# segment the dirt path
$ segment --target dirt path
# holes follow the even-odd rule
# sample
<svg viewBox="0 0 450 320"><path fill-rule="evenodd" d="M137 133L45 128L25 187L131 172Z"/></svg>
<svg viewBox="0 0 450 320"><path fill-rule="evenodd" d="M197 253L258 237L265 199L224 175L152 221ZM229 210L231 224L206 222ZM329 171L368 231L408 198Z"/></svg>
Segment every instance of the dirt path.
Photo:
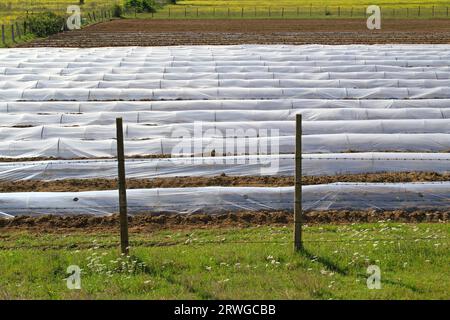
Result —
<svg viewBox="0 0 450 320"><path fill-rule="evenodd" d="M67 47L136 46L200 45L239 44L371 44L382 43L450 43L450 19L418 20L399 19L395 20L384 20L380 31L371 31L366 28L366 21L362 19L344 19L334 20L330 19L280 20L238 20L162 20L123 19L97 24L82 30L62 33L46 39L38 40L20 46L25 47L29 46Z"/></svg>
<svg viewBox="0 0 450 320"><path fill-rule="evenodd" d="M291 186L295 183L293 177L275 177L263 176L234 177L222 175L213 177L184 177L141 179L131 179L127 180L127 188L132 189L155 188L173 188L217 186L239 186L270 187ZM4 181L0 181L0 192L72 192L102 190L111 190L117 188L117 181L110 179L69 179L49 182L41 181L16 181L12 182ZM304 177L302 182L306 185L324 184L338 182L371 182L376 183L416 182L437 181L450 181L450 174L426 173L413 172L409 173L386 173L364 174L309 177Z"/></svg>

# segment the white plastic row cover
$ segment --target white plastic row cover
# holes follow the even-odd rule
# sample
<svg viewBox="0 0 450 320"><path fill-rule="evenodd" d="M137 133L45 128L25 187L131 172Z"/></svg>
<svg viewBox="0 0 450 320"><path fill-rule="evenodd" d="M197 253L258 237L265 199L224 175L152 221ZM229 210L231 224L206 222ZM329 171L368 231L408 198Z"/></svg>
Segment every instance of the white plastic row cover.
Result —
<svg viewBox="0 0 450 320"><path fill-rule="evenodd" d="M295 61L291 60L285 61L257 60L220 60L198 61L157 61L153 60L139 61L117 61L111 60L100 62L48 62L44 60L37 62L4 61L0 63L0 67L5 68L45 68L54 69L99 68L105 67L112 68L135 68L158 67L227 67L240 66L249 67L254 66L275 67L279 66L312 67L323 67L334 66L338 63L348 66L370 65L385 66L394 66L406 68L415 67L447 67L450 63L450 59L428 60L419 59L415 60L405 58L400 60L383 60L379 59L359 60L325 60Z"/></svg>
<svg viewBox="0 0 450 320"><path fill-rule="evenodd" d="M98 73L123 75L144 74L160 73L169 74L202 73L221 73L225 74L230 73L297 73L345 73L349 72L356 73L382 72L417 73L426 73L430 72L441 73L446 73L450 72L450 66L435 66L409 67L373 64L369 65L351 65L341 64L337 65L335 61L331 66L263 66L259 65L247 66L206 66L164 67L162 66L125 68L101 67L59 68L46 68L42 67L28 68L16 68L0 67L0 75L14 76L15 75L44 75L48 76L52 75L67 76L100 74Z"/></svg>
<svg viewBox="0 0 450 320"><path fill-rule="evenodd" d="M16 81L20 82L27 81L133 81L146 80L150 79L157 80L195 80L199 79L220 80L247 80L270 79L305 80L333 80L344 79L365 80L372 79L377 80L382 79L415 80L446 80L450 79L450 72L413 72L406 71L402 72L332 72L312 73L303 72L299 73L287 72L257 72L235 73L218 73L214 72L208 73L123 73L118 74L101 72L93 74L85 74L65 75L53 74L22 74L6 75L0 74L0 81Z"/></svg>
<svg viewBox="0 0 450 320"><path fill-rule="evenodd" d="M422 88L391 88L382 87L367 89L339 88L223 88L203 88L195 89L191 88L177 89L78 89L68 88L46 89L8 89L0 91L0 101L91 101L111 101L124 100L128 101L151 100L194 100L227 99L278 99L282 98L293 99L446 99L450 98L450 87Z"/></svg>
<svg viewBox="0 0 450 320"><path fill-rule="evenodd" d="M78 81L56 80L20 81L0 81L0 90L13 89L21 90L28 89L57 89L62 88L75 89L79 88L88 89L102 88L107 89L128 89L132 88L141 89L166 89L189 88L278 88L361 88L365 89L370 88L427 88L450 87L450 80L432 80L434 79L420 80L386 79L371 79L317 80L276 79L243 80L239 79L217 80L204 79L188 80L158 80L154 80L112 81Z"/></svg>
<svg viewBox="0 0 450 320"><path fill-rule="evenodd" d="M150 61L159 62L176 62L196 61L200 62L209 61L273 61L278 62L301 61L346 61L377 60L388 61L399 60L450 60L450 55L445 51L433 51L432 55L432 59L430 59L430 53L401 51L391 54L388 52L376 52L378 53L360 51L352 53L348 52L329 52L324 55L322 50L312 55L306 55L302 52L294 49L288 52L274 54L274 52L264 55L252 53L245 53L249 50L241 50L237 53L227 53L221 52L216 54L196 52L194 55L192 51L187 56L183 51L173 52L155 53L148 50L144 53L138 54L131 54L127 53L113 56L100 52L91 53L88 51L62 54L57 52L54 56L49 56L41 54L35 54L31 50L27 56L14 54L8 55L0 54L5 64L8 62L20 61L26 63L37 63L43 61L53 63L93 63L146 62Z"/></svg>
<svg viewBox="0 0 450 320"><path fill-rule="evenodd" d="M430 62L443 61L450 61L450 55L444 52L433 56L421 53L388 55L379 55L363 53L350 55L346 54L323 55L317 54L312 55L296 54L292 53L275 55L262 55L248 54L244 53L236 55L210 55L198 54L188 57L182 54L166 55L127 55L112 57L103 57L97 54L93 55L57 55L53 57L42 56L38 57L31 53L28 57L11 55L2 57L0 66L13 66L18 67L31 65L32 66L44 62L51 66L69 68L75 66L89 66L93 64L114 66L125 66L134 64L151 63L208 63L217 63L226 62L235 63L242 62L255 63L272 62L285 63L296 62L300 63L325 62L339 62L360 63L364 64L364 62L374 60L381 63L399 61L422 61L427 64Z"/></svg>
<svg viewBox="0 0 450 320"><path fill-rule="evenodd" d="M157 159L127 159L126 164L127 177L131 179L143 179L173 177L218 176L224 174L228 176L294 176L294 154L285 155L274 155L214 157L167 158ZM302 161L303 176L323 176L327 175L396 172L427 172L450 173L450 153L341 153L337 154L305 154ZM51 181L69 179L92 179L96 178L113 179L117 176L117 161L104 159L106 160L62 160L0 163L0 180L5 181L34 180Z"/></svg>
<svg viewBox="0 0 450 320"><path fill-rule="evenodd" d="M338 53L347 55L358 54L373 54L375 51L381 55L411 54L415 53L420 54L424 54L428 53L436 55L443 54L447 54L450 47L448 44L390 44L368 45L355 44L347 45L322 45L318 44L298 45L275 45L244 44L240 45L195 45L142 47L140 46L108 47L99 47L83 49L77 48L45 48L39 47L26 49L18 48L5 49L3 53L5 55L23 56L28 57L31 55L43 56L51 52L55 56L65 55L70 56L95 54L97 56L106 56L110 57L128 55L173 55L178 53L185 54L226 55L240 55L243 51L253 54L281 55L286 53L289 54L302 54L335 55ZM30 53L26 56L24 53Z"/></svg>
<svg viewBox="0 0 450 320"><path fill-rule="evenodd" d="M125 123L132 123L152 125L159 125L180 123L207 122L238 122L261 121L294 121L297 114L302 114L303 121L333 121L356 120L410 120L415 119L419 120L430 119L450 119L450 108L441 109L433 108L375 109L352 108L346 109L304 109L282 110L207 110L171 111L113 112L105 112L73 114L68 113L60 114L30 114L24 113L14 114L10 113L4 114L0 117L0 127L51 125L77 126L100 125L113 125L117 117L122 117Z"/></svg>
<svg viewBox="0 0 450 320"><path fill-rule="evenodd" d="M201 100L171 101L104 101L100 102L92 101L81 102L63 101L56 101L34 102L29 101L9 102L0 102L0 113L28 113L32 114L41 113L86 113L109 112L150 111L180 111L203 110L273 110L296 109L335 109L354 108L369 109L436 108L450 108L450 99L425 99L385 100L381 99L377 100L354 100L312 99L277 99L273 100Z"/></svg>
<svg viewBox="0 0 450 320"><path fill-rule="evenodd" d="M403 61L449 61L450 57L449 53L439 54L431 58L426 54L400 54L389 56L363 53L355 55L336 54L334 55L306 55L290 53L291 54L269 55L263 56L242 54L236 55L205 55L199 54L187 56L183 55L128 55L112 57L104 57L100 55L64 55L53 57L44 56L36 57L32 53L27 57L22 56L20 57L15 56L3 57L0 66L11 66L18 67L30 65L35 65L44 62L55 66L69 68L73 66L93 64L106 65L126 65L132 63L136 64L149 63L199 63L232 62L230 63L243 62L255 63L268 62L282 63L297 62L339 62L343 63L347 62L351 63L369 61L380 62Z"/></svg>
<svg viewBox="0 0 450 320"><path fill-rule="evenodd" d="M267 137L249 138L164 138L148 140L128 141L125 146L125 154L130 157L152 155L184 155L188 156L195 155L224 155L269 154L289 154L295 152L295 136L271 136ZM302 140L304 153L372 152L447 152L450 148L450 134L328 134L326 135L314 135L304 136ZM0 141L0 158L19 158L48 157L66 159L116 157L116 140L77 140L61 138L53 139L21 141Z"/></svg>
<svg viewBox="0 0 450 320"><path fill-rule="evenodd" d="M224 212L248 210L293 210L293 187L270 188L258 187L205 187L201 188L134 189L128 191L128 209L130 214L147 213L172 213L187 214L199 212L210 214ZM370 184L347 184L312 185L303 187L303 210L331 210L342 209L359 210L376 208L385 210L430 208L431 207L444 208L449 206L450 183L438 183ZM49 192L31 193L16 193L0 194L0 215L7 217L26 215L37 215L52 214L65 215L88 214L100 216L118 212L118 191L92 191L75 193L70 192L54 193Z"/></svg>
<svg viewBox="0 0 450 320"><path fill-rule="evenodd" d="M198 135L210 137L255 137L266 134L281 136L295 136L295 121L242 121L240 122L205 122L183 123L152 126L140 124L126 124L124 128L125 139L132 140L163 138L179 138ZM303 135L333 134L350 133L376 134L417 133L443 133L450 134L450 118L448 119L424 120L398 120L332 121L303 121L302 130ZM57 125L42 125L33 127L18 128L0 127L0 140L33 140L57 138L63 138L87 140L116 139L116 125L96 125L68 127Z"/></svg>
<svg viewBox="0 0 450 320"><path fill-rule="evenodd" d="M28 62L39 61L43 59L54 62L80 62L87 61L91 62L116 60L121 61L135 60L142 61L184 61L193 58L189 61L219 60L249 60L298 61L323 60L361 60L361 56L366 60L374 59L381 60L395 60L405 58L416 60L433 57L431 60L450 59L449 47L434 48L428 45L424 46L417 45L407 48L399 46L388 49L378 45L365 47L361 47L350 50L342 46L324 47L309 49L305 46L292 46L281 49L275 45L269 45L262 47L233 45L228 47L220 46L210 47L210 50L205 50L200 46L184 47L141 47L137 50L128 50L124 47L119 51L113 53L109 50L93 50L89 48L73 51L61 51L56 48L49 48L54 55L48 58L48 52L37 52L30 48L21 51L5 50L0 54L5 60L14 60L21 59ZM377 49L375 54L373 48Z"/></svg>

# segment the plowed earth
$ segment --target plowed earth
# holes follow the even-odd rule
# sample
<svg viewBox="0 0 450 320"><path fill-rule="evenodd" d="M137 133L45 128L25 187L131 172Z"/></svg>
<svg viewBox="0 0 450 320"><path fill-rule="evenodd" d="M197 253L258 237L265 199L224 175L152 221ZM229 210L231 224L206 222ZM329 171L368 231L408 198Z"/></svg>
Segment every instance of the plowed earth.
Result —
<svg viewBox="0 0 450 320"><path fill-rule="evenodd" d="M131 232L149 232L162 229L180 229L222 227L246 227L262 225L285 225L293 222L293 216L292 212L283 211L279 212L247 212L243 212L215 215L196 214L190 215L154 215L150 213L129 217L129 227ZM87 232L114 231L119 231L119 219L117 215L101 217L79 215L75 216L41 216L37 217L23 216L12 219L0 219L0 230L23 230L39 232L60 232L64 233L71 230ZM335 210L304 212L304 220L305 224L328 223L345 223L391 221L408 222L447 222L449 213L444 210L432 209L428 210L406 210L384 211L369 210L363 211Z"/></svg>
<svg viewBox="0 0 450 320"><path fill-rule="evenodd" d="M127 189L168 188L202 187L211 186L238 186L269 187L294 186L294 177L249 176L241 177L235 177L222 175L213 177L183 177L163 178L141 179L127 179ZM4 193L9 192L75 192L99 190L109 190L117 188L117 180L111 179L67 179L69 180L46 181L0 181L0 192ZM437 173L417 172L406 172L404 173L379 173L346 175L303 177L303 184L308 185L325 184L337 182L358 182L385 183L408 182L429 182L450 181L450 173L441 174Z"/></svg>
<svg viewBox="0 0 450 320"><path fill-rule="evenodd" d="M425 44L450 43L450 19L397 19L382 20L381 30L367 30L365 19L311 19L295 20L291 19L277 20L253 19L249 20L241 19L204 20L124 19L101 23L79 30L57 34L46 39L39 39L19 46L26 47L93 47L126 46L159 46L182 45L222 45L245 44L376 44L395 43L420 43Z"/></svg>

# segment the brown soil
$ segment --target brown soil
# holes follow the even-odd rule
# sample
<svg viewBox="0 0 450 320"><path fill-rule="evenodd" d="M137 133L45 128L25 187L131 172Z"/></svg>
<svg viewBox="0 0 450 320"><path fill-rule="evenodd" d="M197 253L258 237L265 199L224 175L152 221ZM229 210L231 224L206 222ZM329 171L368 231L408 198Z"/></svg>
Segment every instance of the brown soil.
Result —
<svg viewBox="0 0 450 320"><path fill-rule="evenodd" d="M24 47L91 47L114 46L157 46L180 45L201 45L264 44L366 44L389 43L422 43L426 44L441 43L450 43L450 19L421 20L415 19L393 19L383 20L381 30L371 31L366 28L366 20L360 19L334 19L277 20L273 19L269 20L260 19L250 20L239 19L223 20L167 20L163 19L151 20L124 19L101 23L79 30L58 34L45 39L41 39L20 45Z"/></svg>
<svg viewBox="0 0 450 320"><path fill-rule="evenodd" d="M184 177L164 178L142 179L127 179L127 188L134 189L188 187L223 186L241 186L270 187L291 186L295 183L293 177L248 176L244 177L234 177L223 175L212 177ZM0 181L0 192L72 192L102 190L109 190L117 188L117 180L111 179L69 179L69 180L47 181ZM346 175L307 177L303 177L303 183L307 185L324 184L336 182L373 182L384 183L407 182L446 181L450 181L450 173L443 174L431 173L409 172L411 173L387 173L365 174Z"/></svg>
<svg viewBox="0 0 450 320"><path fill-rule="evenodd" d="M247 212L243 212L213 215L198 214L190 215L156 215L148 214L129 217L129 227L131 232L143 232L164 229L178 229L222 227L246 227L262 225L285 225L293 222L293 213L288 211L274 212ZM37 217L23 216L12 219L0 219L0 230L4 231L13 230L27 230L39 232L66 232L70 230L85 232L119 231L119 219L117 215L105 217L98 217L79 215L77 216L43 216ZM419 211L413 210L378 211L372 210L363 211L335 210L306 212L304 216L304 222L308 224L329 223L346 223L387 221L412 222L447 222L449 213L444 210L429 209Z"/></svg>
<svg viewBox="0 0 450 320"><path fill-rule="evenodd" d="M68 158L46 157L30 157L12 158L8 158L0 157L0 163L22 162L45 161L58 161L63 160L67 161L76 160L86 161L91 160L116 160L116 158L106 157L98 157L94 158L90 157L78 157ZM167 158L171 158L171 155L167 154L150 154L148 155L139 155L125 156L126 159L154 159Z"/></svg>

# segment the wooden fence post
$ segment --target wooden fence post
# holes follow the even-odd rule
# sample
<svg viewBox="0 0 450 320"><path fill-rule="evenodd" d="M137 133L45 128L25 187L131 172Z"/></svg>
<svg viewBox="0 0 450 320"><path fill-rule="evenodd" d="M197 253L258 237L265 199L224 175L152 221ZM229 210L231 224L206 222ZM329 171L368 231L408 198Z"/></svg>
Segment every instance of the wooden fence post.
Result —
<svg viewBox="0 0 450 320"><path fill-rule="evenodd" d="M117 142L117 148L118 170L119 201L120 211L120 226L121 248L121 253L127 255L128 255L129 251L128 220L127 211L127 201L126 184L125 161L124 147L123 126L123 122L122 118L116 118Z"/></svg>
<svg viewBox="0 0 450 320"><path fill-rule="evenodd" d="M302 202L302 115L297 113L296 118L296 122L295 163L295 189L294 218L294 250L299 251L303 249L302 236L302 225L303 221Z"/></svg>
<svg viewBox="0 0 450 320"><path fill-rule="evenodd" d="M19 25L17 21L15 23L15 28L17 36L19 39L21 38L21 34Z"/></svg>
<svg viewBox="0 0 450 320"><path fill-rule="evenodd" d="M15 42L15 37L14 24L12 24L11 27L11 32L12 42Z"/></svg>

